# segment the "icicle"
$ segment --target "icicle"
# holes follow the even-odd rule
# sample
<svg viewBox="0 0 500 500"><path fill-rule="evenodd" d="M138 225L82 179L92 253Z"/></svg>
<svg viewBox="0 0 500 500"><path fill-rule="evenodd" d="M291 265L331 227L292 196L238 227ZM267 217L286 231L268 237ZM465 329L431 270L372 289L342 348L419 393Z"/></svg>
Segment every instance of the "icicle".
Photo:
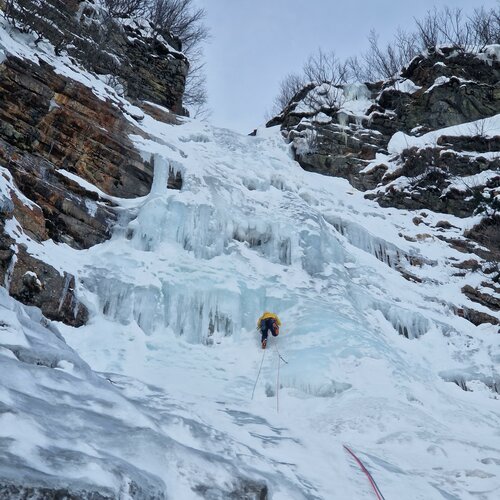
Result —
<svg viewBox="0 0 500 500"><path fill-rule="evenodd" d="M345 143L345 145L347 145L348 139L347 132L349 116L348 114L340 110L337 114L338 122L342 129L342 135L344 139Z"/></svg>
<svg viewBox="0 0 500 500"><path fill-rule="evenodd" d="M17 245L13 245L11 248L14 252L9 263L9 265L6 274L5 273L4 285L7 291L11 291L10 290L11 281L14 269L17 262L17 253L18 249Z"/></svg>
<svg viewBox="0 0 500 500"><path fill-rule="evenodd" d="M170 164L166 159L159 155L155 154L152 159L154 167L154 175L150 195L159 195L163 194L167 192L167 188L169 173Z"/></svg>
<svg viewBox="0 0 500 500"><path fill-rule="evenodd" d="M58 312L60 312L62 308L67 297L72 277L71 275L67 274L65 274L65 280L63 289L61 293L61 296L58 308Z"/></svg>

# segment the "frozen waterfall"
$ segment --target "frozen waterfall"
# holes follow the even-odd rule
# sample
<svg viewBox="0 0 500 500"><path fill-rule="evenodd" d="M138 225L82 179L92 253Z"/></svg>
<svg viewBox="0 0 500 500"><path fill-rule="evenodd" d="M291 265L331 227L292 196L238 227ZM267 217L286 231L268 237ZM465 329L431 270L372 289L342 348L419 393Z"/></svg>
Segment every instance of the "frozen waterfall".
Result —
<svg viewBox="0 0 500 500"><path fill-rule="evenodd" d="M450 278L442 261L457 255L440 241L419 244L413 233L405 239L403 232L413 231L412 214L383 209L353 189L346 181L305 172L295 163L278 129L260 130L253 138L188 120L181 127L163 124L146 115L142 124L145 135L131 137L146 159L153 158L155 170L151 193L143 199L122 202L120 221L111 240L86 251L79 264L79 295L91 311L90 324L76 331L64 327L67 340L99 371L123 373L160 387L216 428L223 412L232 423L224 424L233 437L261 448L279 474L271 480L277 498L291 498L281 477L300 485L296 498L330 498L350 487L345 479L353 473L342 466L346 459L333 450L343 439L370 451L366 458L376 469L386 491L396 499L411 486L421 498L440 498L438 491L464 491L453 483L453 469L444 453L431 451L464 423L455 399L467 394L454 384L457 365L466 365L472 375L487 369L482 336L470 341L476 348L464 351L463 344L470 323L456 316L438 295L436 285ZM284 323L279 337L270 341L253 402L249 400L262 356L255 322L264 310L276 311ZM473 443L462 441L457 445L470 458L466 470L474 472L474 457L489 459L481 447L486 444L479 433ZM407 469L418 470L418 474L393 477L397 462L407 451L407 441L419 451L409 457ZM467 379L467 386L482 387L488 404L497 395L486 382L497 379L494 373L489 378ZM280 415L270 431L259 415L275 415L277 388L281 391ZM167 188L169 171L182 172L182 189ZM309 468L304 450L314 440L316 469ZM288 363L280 366L279 388L276 382L278 359L274 350L278 346ZM484 418L474 405L462 409L467 419ZM294 429L294 437L280 437L282 424ZM406 271L419 279L410 282L402 275ZM493 466L483 465L484 473L489 474ZM319 429L317 433L303 433L311 427ZM283 463L283 454L293 457Z"/></svg>

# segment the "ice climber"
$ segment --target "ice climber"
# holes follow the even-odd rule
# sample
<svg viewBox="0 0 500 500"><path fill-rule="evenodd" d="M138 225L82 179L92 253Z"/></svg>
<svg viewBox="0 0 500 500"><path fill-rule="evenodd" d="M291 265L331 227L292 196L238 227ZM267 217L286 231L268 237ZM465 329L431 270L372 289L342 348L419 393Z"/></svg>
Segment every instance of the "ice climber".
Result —
<svg viewBox="0 0 500 500"><path fill-rule="evenodd" d="M279 327L281 326L281 322L276 314L266 311L259 319L257 323L257 329L260 329L261 335L262 335L261 340L262 349L266 349L268 333L270 330L272 334L275 337L279 335Z"/></svg>

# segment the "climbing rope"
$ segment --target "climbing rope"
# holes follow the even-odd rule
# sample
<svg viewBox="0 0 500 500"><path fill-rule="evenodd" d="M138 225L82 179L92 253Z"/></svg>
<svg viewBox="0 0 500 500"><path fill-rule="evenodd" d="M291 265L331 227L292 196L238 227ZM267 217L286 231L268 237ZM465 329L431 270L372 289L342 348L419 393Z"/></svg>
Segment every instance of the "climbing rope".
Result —
<svg viewBox="0 0 500 500"><path fill-rule="evenodd" d="M288 362L282 357L280 353L277 345L278 343L278 339L277 337L274 346L277 354L278 366L277 374L276 393L276 397L277 411L279 414L279 397L280 381L279 383L280 375L280 361L282 361L286 364L288 364Z"/></svg>
<svg viewBox="0 0 500 500"><path fill-rule="evenodd" d="M343 446L346 451L354 458L360 467L367 477L375 493L378 500L385 500L378 486L370 473L361 461L348 446L344 444Z"/></svg>
<svg viewBox="0 0 500 500"><path fill-rule="evenodd" d="M277 372L276 393L276 406L278 414L279 412L279 399L280 377L280 362L283 361L286 365L289 362L285 360L280 353L277 344L277 337L275 343L274 341L274 346L277 354L278 366ZM253 388L252 393L251 400L253 400L256 387L258 383L264 360L266 349L264 349L258 373Z"/></svg>
<svg viewBox="0 0 500 500"><path fill-rule="evenodd" d="M280 386L279 385L280 367L281 355L280 357L279 352L277 349L277 345L276 347L277 342L275 343L276 349L276 351L278 355L277 361L278 360L277 380L276 391L276 405L277 413L279 413L279 390Z"/></svg>
<svg viewBox="0 0 500 500"><path fill-rule="evenodd" d="M278 340L276 337L275 348L276 350L278 355L281 360L282 361L286 364L288 364L288 363L282 356L279 351L278 347L277 346Z"/></svg>
<svg viewBox="0 0 500 500"><path fill-rule="evenodd" d="M251 398L253 401L254 395L254 394L260 375L265 356L266 350L264 349L258 373L253 389Z"/></svg>

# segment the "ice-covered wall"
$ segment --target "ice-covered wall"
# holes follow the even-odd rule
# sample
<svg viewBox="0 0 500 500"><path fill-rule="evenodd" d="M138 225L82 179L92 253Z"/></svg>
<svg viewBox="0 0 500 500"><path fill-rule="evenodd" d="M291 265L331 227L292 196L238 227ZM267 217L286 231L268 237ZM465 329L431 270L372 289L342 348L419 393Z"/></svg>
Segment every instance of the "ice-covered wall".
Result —
<svg viewBox="0 0 500 500"><path fill-rule="evenodd" d="M115 256L102 266L93 266L84 281L86 288L97 295L99 312L125 325L133 321L148 335L164 331L182 336L190 342L212 342L212 336L228 336L242 329L253 330L256 319L264 308L283 309L296 291L287 282L288 268L308 279L321 275L329 266L343 264L344 253L334 231L318 213L308 213L301 197L292 197L276 174L256 188L258 198L273 196L281 207L275 218L258 202L240 197L240 203L232 204L235 187L224 179L207 176L203 178L202 189L196 194L188 188L177 192L166 188L170 161L157 153L154 157L155 177L151 192L136 213L131 212L132 221L122 216L122 225L117 227L111 245Z"/></svg>
<svg viewBox="0 0 500 500"><path fill-rule="evenodd" d="M407 253L393 244L377 236L361 225L350 221L345 221L340 217L326 214L325 219L331 224L344 236L348 239L349 243L362 250L373 255L382 262L395 269L396 269L402 264L411 263L416 255L412 256Z"/></svg>

